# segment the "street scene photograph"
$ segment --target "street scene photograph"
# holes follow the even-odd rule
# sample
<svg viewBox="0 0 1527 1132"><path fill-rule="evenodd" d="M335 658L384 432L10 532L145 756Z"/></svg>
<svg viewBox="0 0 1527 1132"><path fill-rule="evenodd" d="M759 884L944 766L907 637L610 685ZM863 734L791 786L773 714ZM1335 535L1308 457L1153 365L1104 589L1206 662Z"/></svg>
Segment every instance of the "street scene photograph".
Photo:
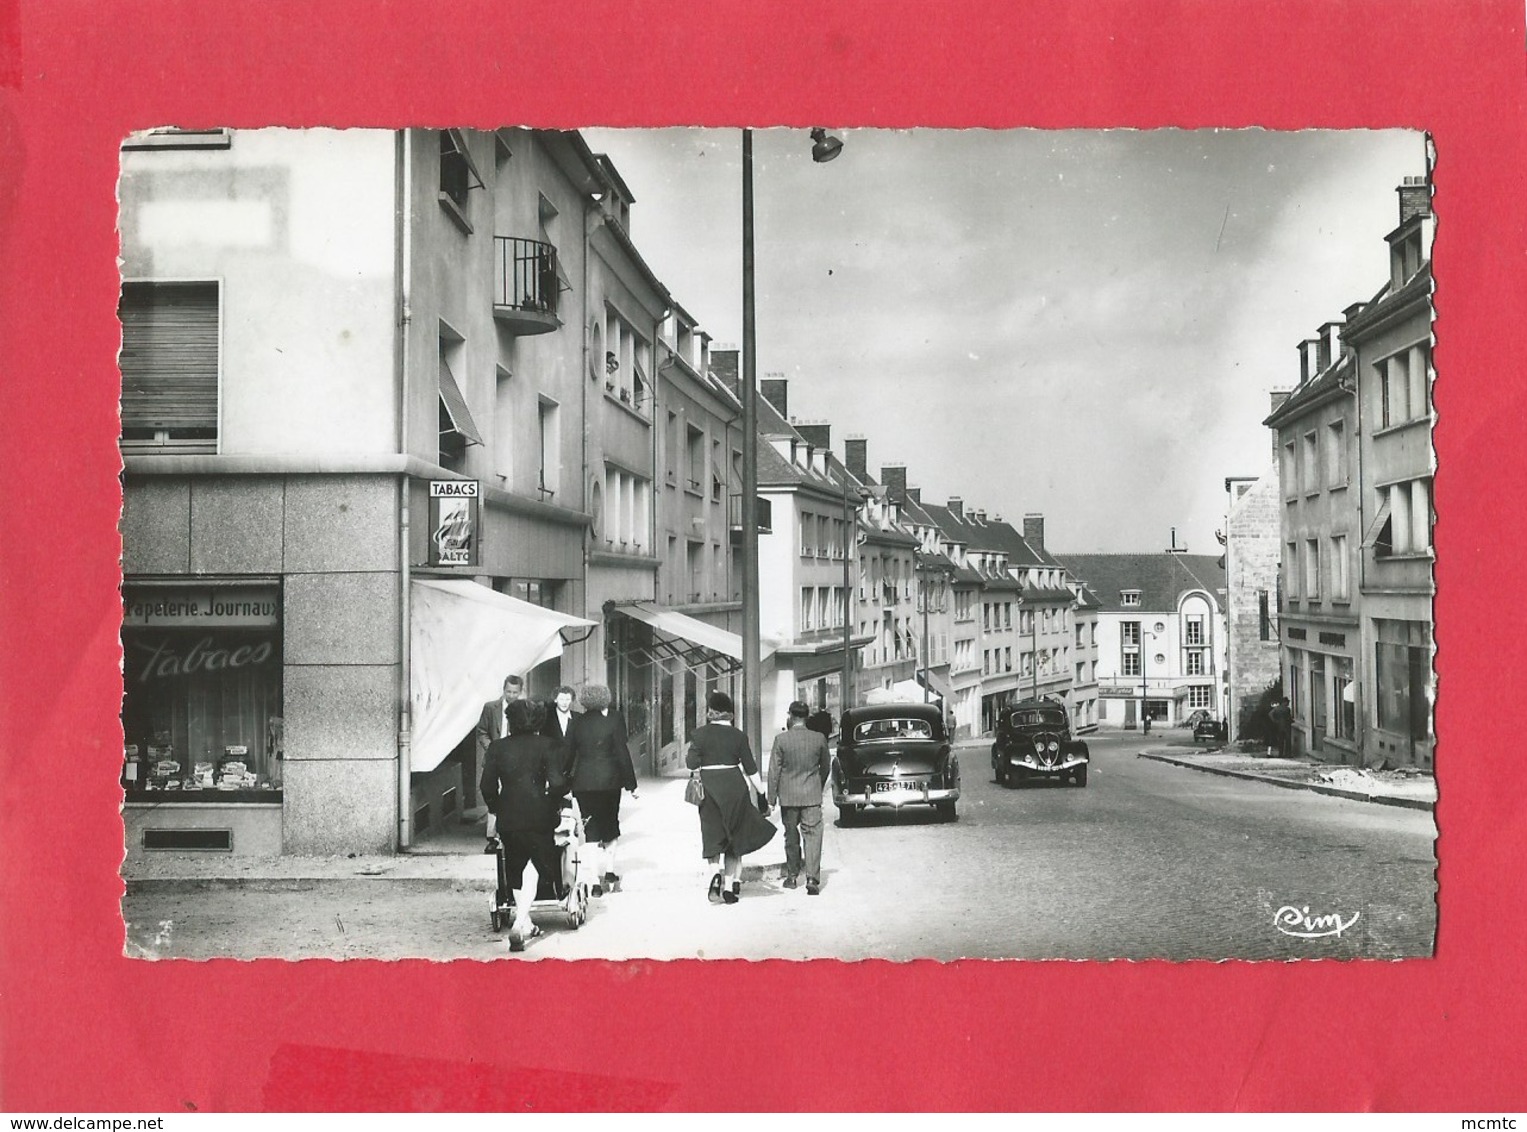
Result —
<svg viewBox="0 0 1527 1132"><path fill-rule="evenodd" d="M387 129L151 129L124 139L119 176L124 954L133 959L1273 960L1431 958L1437 929L1434 624L1433 140L1417 130L562 129L473 127Z"/></svg>

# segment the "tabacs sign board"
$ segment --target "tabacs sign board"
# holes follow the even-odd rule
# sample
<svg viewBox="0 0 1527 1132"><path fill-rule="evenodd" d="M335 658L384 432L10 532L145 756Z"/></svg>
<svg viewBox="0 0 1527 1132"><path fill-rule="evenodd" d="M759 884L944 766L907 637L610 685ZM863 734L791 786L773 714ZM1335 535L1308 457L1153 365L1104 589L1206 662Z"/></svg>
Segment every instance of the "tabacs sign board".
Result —
<svg viewBox="0 0 1527 1132"><path fill-rule="evenodd" d="M429 481L429 514L430 528L428 565L433 566L476 566L479 562L480 520L480 483L474 480L453 480L449 481Z"/></svg>

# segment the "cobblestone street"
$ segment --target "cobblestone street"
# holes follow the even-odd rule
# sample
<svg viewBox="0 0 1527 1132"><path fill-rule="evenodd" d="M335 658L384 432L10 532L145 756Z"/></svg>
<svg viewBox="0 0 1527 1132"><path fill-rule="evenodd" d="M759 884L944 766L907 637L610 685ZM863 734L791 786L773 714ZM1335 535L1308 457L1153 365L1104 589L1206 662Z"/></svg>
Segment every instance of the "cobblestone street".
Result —
<svg viewBox="0 0 1527 1132"><path fill-rule="evenodd" d="M1008 790L992 783L985 744L962 748L964 791L958 823L946 826L915 810L872 816L849 830L830 823L826 832L824 892L816 899L779 885L780 839L750 861L766 875L747 884L739 906L710 906L704 898L705 870L696 856L694 814L671 783L649 787L630 807L629 835L623 841L624 890L592 902L589 921L575 933L550 916L523 958L873 958L1186 959L1397 958L1430 955L1436 923L1432 817L1429 812L1370 804L1220 777L1136 757L1138 735L1092 736L1093 771L1087 788L1044 783ZM380 877L134 885L124 902L130 953L143 956L508 958L503 938L488 928L491 859L482 856L467 866L473 877L432 883ZM1289 935L1307 917L1339 916L1342 932L1311 939ZM1274 919L1285 906L1290 920L1281 931Z"/></svg>

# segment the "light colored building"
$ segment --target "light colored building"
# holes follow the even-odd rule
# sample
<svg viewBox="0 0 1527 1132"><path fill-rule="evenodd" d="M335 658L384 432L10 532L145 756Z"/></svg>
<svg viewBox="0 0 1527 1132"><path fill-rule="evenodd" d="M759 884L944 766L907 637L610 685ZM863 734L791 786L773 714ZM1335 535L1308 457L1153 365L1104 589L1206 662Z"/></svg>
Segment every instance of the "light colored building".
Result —
<svg viewBox="0 0 1527 1132"><path fill-rule="evenodd" d="M1204 709L1216 716L1222 715L1222 674L1225 666L1224 573L1216 557L1169 552L1150 554L1061 554L1057 556L1073 579L1095 594L1100 604L1097 615L1099 723L1103 728L1138 728L1143 710L1156 725L1174 726L1195 710Z"/></svg>
<svg viewBox="0 0 1527 1132"><path fill-rule="evenodd" d="M760 635L764 651L761 698L764 735L783 726L788 702L799 700L837 715L845 703L843 674L846 648L852 699L854 653L871 641L868 635L852 631L859 613L854 587L859 570L856 530L861 502L854 482L826 444L809 443L788 420L788 384L780 377L767 377L761 382L758 399L759 455L758 479L760 499L767 504L769 529L759 531Z"/></svg>
<svg viewBox="0 0 1527 1132"><path fill-rule="evenodd" d="M1353 389L1353 357L1340 346L1341 323L1331 322L1300 346L1300 383L1266 422L1276 430L1279 449L1278 493L1281 518L1281 590L1279 633L1282 643L1282 682L1294 717L1293 751L1338 762L1354 761L1357 748L1358 595L1353 574L1361 531L1356 448L1357 412Z"/></svg>
<svg viewBox="0 0 1527 1132"><path fill-rule="evenodd" d="M656 519L657 587L654 600L619 600L609 608L627 686L642 684L650 698L641 713L631 712L633 726L645 725L642 747L652 752L651 769L663 777L687 775L684 760L689 733L705 721L705 698L716 689L736 695L741 662L742 596L740 566L737 559L741 433L740 406L724 372L712 372L708 338L686 311L674 302L655 345L655 405L652 411L657 433Z"/></svg>
<svg viewBox="0 0 1527 1132"><path fill-rule="evenodd" d="M538 689L604 672L557 631L585 609L583 544L591 519L582 470L587 396L585 244L603 217L610 175L575 135L526 130L159 131L128 142L122 155L124 565L127 740L177 768L177 790L129 794L129 851L176 845L247 852L390 852L470 807L476 776L471 737L478 710L514 666ZM431 483L479 485L479 526L469 529L447 504L432 523ZM184 790L201 766L231 783L239 766L254 789ZM490 626L504 627L498 646L481 643Z"/></svg>
<svg viewBox="0 0 1527 1132"><path fill-rule="evenodd" d="M1368 765L1433 765L1434 748L1433 604L1435 599L1432 482L1436 462L1432 439L1432 278L1430 256L1433 228L1429 180L1415 176L1398 188L1400 225L1389 234L1390 281L1370 303L1348 317L1346 335L1352 349L1357 386L1360 529L1362 533L1357 584L1361 597L1361 680L1365 690L1367 732L1362 737L1362 759Z"/></svg>
<svg viewBox="0 0 1527 1132"><path fill-rule="evenodd" d="M1227 654L1225 720L1230 741L1241 738L1269 690L1278 683L1280 670L1278 638L1279 604L1279 565L1281 560L1283 503L1276 467L1270 465L1259 477L1232 477L1225 480L1228 503L1223 537L1225 545ZM1275 411L1289 394L1274 394Z"/></svg>
<svg viewBox="0 0 1527 1132"><path fill-rule="evenodd" d="M1071 702L1073 731L1080 734L1097 730L1099 714L1098 685L1098 627L1101 602L1088 588L1068 578L1068 584L1075 596L1073 608L1073 623L1074 641L1071 656L1074 671Z"/></svg>

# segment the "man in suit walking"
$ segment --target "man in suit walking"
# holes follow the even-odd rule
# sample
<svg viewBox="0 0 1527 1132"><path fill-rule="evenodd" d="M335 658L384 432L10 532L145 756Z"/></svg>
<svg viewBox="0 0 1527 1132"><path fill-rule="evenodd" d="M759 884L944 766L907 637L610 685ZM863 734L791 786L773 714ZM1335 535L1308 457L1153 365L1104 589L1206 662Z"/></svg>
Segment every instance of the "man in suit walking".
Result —
<svg viewBox="0 0 1527 1132"><path fill-rule="evenodd" d="M506 711L510 703L524 700L523 680L517 675L510 675L505 678L501 696L484 704L476 730L476 752L477 764L486 769L486 753L491 742L506 737ZM490 802L486 823L487 843L483 853L494 854L498 848L496 818Z"/></svg>
<svg viewBox="0 0 1527 1132"><path fill-rule="evenodd" d="M795 889L804 864L807 895L819 895L822 840L822 797L830 772L830 755L825 737L806 726L812 711L804 702L796 701L789 706L787 729L775 737L769 760L767 793L770 804L779 806L784 825L786 858L783 886Z"/></svg>
<svg viewBox="0 0 1527 1132"><path fill-rule="evenodd" d="M538 733L542 708L526 699L511 700L505 712L508 735L490 742L480 785L483 796L497 818L497 828L503 843L505 885L514 892L514 917L510 931L510 951L522 951L526 940L541 934L528 913L542 880L559 893L562 884L561 857L555 842L560 800L567 790L561 767L562 751L560 742Z"/></svg>

